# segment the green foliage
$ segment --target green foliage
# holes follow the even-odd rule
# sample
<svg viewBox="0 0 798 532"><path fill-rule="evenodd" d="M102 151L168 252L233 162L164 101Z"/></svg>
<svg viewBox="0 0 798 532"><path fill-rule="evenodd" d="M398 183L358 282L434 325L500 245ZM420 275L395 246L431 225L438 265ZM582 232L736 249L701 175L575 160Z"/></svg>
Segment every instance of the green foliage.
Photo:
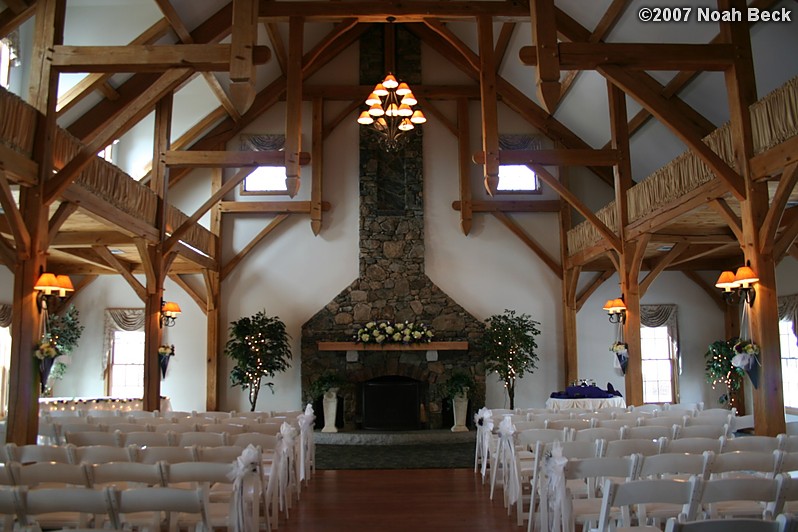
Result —
<svg viewBox="0 0 798 532"><path fill-rule="evenodd" d="M451 376L443 385L444 394L447 397L453 398L458 395L463 394L469 397L473 396L476 386L476 382L471 374L462 372L454 372Z"/></svg>
<svg viewBox="0 0 798 532"><path fill-rule="evenodd" d="M61 355L69 355L78 346L79 340L85 327L80 325L79 312L75 306L71 304L63 315L52 314L48 314L48 336L53 342L56 348ZM50 380L61 380L69 367L57 358L50 373Z"/></svg>
<svg viewBox="0 0 798 532"><path fill-rule="evenodd" d="M336 373L326 372L309 384L307 395L310 402L314 401L325 394L330 388L339 388L347 382Z"/></svg>
<svg viewBox="0 0 798 532"><path fill-rule="evenodd" d="M734 348L737 338L729 340L719 340L710 344L707 351L704 356L706 361L705 366L705 374L707 381L711 384L714 390L718 386L722 386L726 388L726 392L719 397L719 403L724 404L728 403L730 399L730 393L739 389L746 372L743 369L732 366L731 362L735 354Z"/></svg>
<svg viewBox="0 0 798 532"><path fill-rule="evenodd" d="M225 354L236 362L230 373L232 386L238 386L249 390L249 399L252 412L255 408L261 386L266 385L273 391L274 382L264 382L264 379L273 378L277 373L285 371L290 367L291 351L285 325L278 317L268 317L263 310L250 317L243 317L231 323L229 330L230 338L226 345Z"/></svg>
<svg viewBox="0 0 798 532"><path fill-rule="evenodd" d="M480 343L480 347L485 356L485 365L488 372L496 372L504 383L507 389L510 401L510 408L514 408L514 393L516 380L528 372L532 373L537 367L538 356L535 352L537 345L535 337L541 333L538 327L539 323L526 314L516 315L515 311L506 309L504 313L491 316L485 320L487 326Z"/></svg>

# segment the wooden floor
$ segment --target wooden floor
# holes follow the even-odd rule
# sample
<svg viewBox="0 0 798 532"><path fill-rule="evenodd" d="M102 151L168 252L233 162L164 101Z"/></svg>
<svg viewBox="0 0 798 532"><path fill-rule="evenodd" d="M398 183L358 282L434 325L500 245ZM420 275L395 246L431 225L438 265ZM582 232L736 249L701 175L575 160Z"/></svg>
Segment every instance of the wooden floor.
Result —
<svg viewBox="0 0 798 532"><path fill-rule="evenodd" d="M494 502L489 499L489 485L482 485L481 476L470 469L406 469L402 470L319 470L302 491L301 500L293 507L289 519L280 518L279 530L285 532L352 532L367 531L390 532L460 531L518 531L514 514L511 518L502 504L500 489L496 493Z"/></svg>

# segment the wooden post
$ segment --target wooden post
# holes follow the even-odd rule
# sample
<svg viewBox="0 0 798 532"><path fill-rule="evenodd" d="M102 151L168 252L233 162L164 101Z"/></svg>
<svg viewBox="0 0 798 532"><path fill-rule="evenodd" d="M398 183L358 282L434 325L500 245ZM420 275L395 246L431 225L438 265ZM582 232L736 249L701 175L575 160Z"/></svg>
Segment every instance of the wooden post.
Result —
<svg viewBox="0 0 798 532"><path fill-rule="evenodd" d="M578 370L577 315L576 293L581 267L567 267L568 255L567 234L572 225L571 206L560 197L559 221L560 225L560 254L563 271L562 291L563 297L563 335L564 341L563 352L565 387L578 378ZM569 180L566 167L559 167L560 182L567 188Z"/></svg>
<svg viewBox="0 0 798 532"><path fill-rule="evenodd" d="M495 193L499 179L499 154L497 94L496 70L494 54L493 31L492 27L493 21L491 17L483 15L478 17L478 32L480 71L479 70L482 119L482 141L484 160L484 184L487 191L491 196Z"/></svg>
<svg viewBox="0 0 798 532"><path fill-rule="evenodd" d="M769 199L766 181L755 181L750 168L750 160L754 154L751 118L749 108L757 99L755 78L748 24L722 23L720 25L722 41L733 45L735 50L733 66L725 72L736 167L744 181L745 198L740 202L741 210L743 240L741 244L747 261L759 278L759 282L755 283L756 297L750 313L751 338L760 348L760 369L759 386L753 392L754 402L755 434L774 436L786 430L783 395L775 265L772 249L765 249L760 238L760 230L768 213ZM747 4L742 0L719 0L719 8L745 10Z"/></svg>
<svg viewBox="0 0 798 532"><path fill-rule="evenodd" d="M220 300L221 276L219 271L204 270L206 288L207 322L206 393L206 410L211 411L218 410L218 405L221 359L219 355L221 345L220 340L221 327ZM217 203L212 210L209 230L215 235L215 247L214 254L221 269L222 215L221 205ZM212 194L222 186L222 169L215 169L212 175L211 190Z"/></svg>
<svg viewBox="0 0 798 532"><path fill-rule="evenodd" d="M302 65L304 22L303 17L289 17L289 51L286 78L286 126L285 149L286 186L289 197L294 197L300 188L301 127L302 107Z"/></svg>
<svg viewBox="0 0 798 532"><path fill-rule="evenodd" d="M20 445L36 443L38 434L38 419L39 379L38 367L33 354L40 339L41 314L38 308L34 284L46 266L46 254L49 243L48 208L44 200L44 185L52 174L53 142L55 132L58 74L52 68L49 51L53 45L62 44L66 0L42 0L36 6L35 62L31 70L30 101L41 113L37 118L33 155L33 159L38 165L38 184L32 187L20 187L19 207L23 221L30 236L30 248L25 255L17 255L14 271L14 290L11 331L12 340L9 373L9 408L6 441Z"/></svg>
<svg viewBox="0 0 798 532"><path fill-rule="evenodd" d="M629 222L627 198L627 191L632 185L632 176L630 156L628 122L625 95L620 89L608 81L608 96L610 112L611 142L612 148L620 152L620 160L614 167L615 204L617 209L618 231L622 249L619 254L620 276L623 296L627 308L624 339L628 346L628 354L629 358L625 377L626 393L626 400L629 405L639 405L643 403L643 395L642 362L640 338L640 292L639 275L647 239L631 242L626 239L625 229Z"/></svg>

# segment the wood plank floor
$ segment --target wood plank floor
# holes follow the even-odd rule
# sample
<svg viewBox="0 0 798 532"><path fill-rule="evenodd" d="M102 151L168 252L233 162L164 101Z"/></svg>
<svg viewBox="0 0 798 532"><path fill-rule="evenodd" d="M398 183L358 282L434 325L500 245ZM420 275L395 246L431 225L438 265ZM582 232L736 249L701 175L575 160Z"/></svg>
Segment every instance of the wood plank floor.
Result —
<svg viewBox="0 0 798 532"><path fill-rule="evenodd" d="M293 506L289 519L281 518L278 529L284 532L348 532L371 531L387 532L464 531L521 531L515 524L515 516L509 516L501 501L502 493L498 490L493 501L489 499L490 486L481 484L481 476L470 469L405 469L401 470L319 470L302 491L301 500Z"/></svg>

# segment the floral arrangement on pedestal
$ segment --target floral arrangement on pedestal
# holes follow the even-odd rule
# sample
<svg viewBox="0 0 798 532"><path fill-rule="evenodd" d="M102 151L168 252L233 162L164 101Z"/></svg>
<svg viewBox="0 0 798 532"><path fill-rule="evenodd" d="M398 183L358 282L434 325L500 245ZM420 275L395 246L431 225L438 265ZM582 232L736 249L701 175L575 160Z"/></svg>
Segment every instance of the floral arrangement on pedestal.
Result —
<svg viewBox="0 0 798 532"><path fill-rule="evenodd" d="M161 371L162 379L165 378L170 359L175 353L174 348L174 344L170 345L160 345L158 348L159 366Z"/></svg>
<svg viewBox="0 0 798 532"><path fill-rule="evenodd" d="M367 344L402 344L425 343L431 342L434 335L432 329L423 323L407 322L403 322L395 323L387 321L370 321L364 326L359 328L355 337L355 342Z"/></svg>

